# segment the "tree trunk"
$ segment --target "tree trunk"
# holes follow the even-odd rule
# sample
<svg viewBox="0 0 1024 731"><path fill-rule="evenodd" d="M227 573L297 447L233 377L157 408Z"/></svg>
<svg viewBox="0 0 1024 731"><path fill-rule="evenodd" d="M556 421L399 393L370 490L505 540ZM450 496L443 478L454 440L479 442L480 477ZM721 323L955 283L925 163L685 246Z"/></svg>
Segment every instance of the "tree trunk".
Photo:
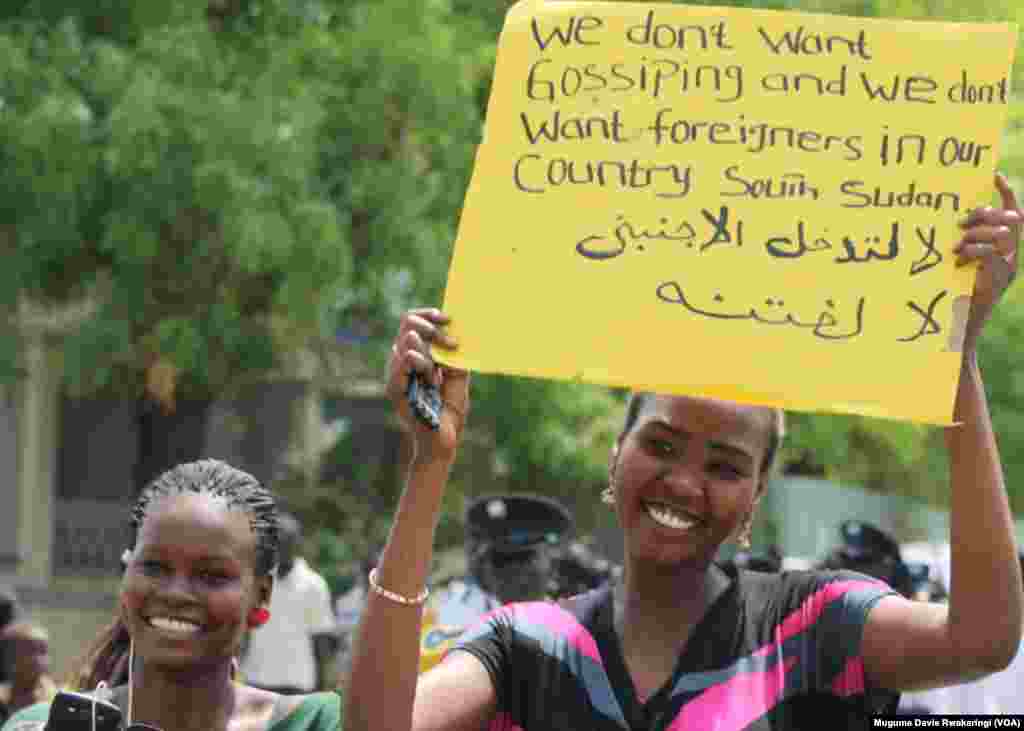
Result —
<svg viewBox="0 0 1024 731"><path fill-rule="evenodd" d="M206 442L206 430L213 403L212 398L177 398L174 411L168 411L147 393L138 400L138 455L134 475L136 495L152 480L170 468L182 463L198 459L203 455Z"/></svg>

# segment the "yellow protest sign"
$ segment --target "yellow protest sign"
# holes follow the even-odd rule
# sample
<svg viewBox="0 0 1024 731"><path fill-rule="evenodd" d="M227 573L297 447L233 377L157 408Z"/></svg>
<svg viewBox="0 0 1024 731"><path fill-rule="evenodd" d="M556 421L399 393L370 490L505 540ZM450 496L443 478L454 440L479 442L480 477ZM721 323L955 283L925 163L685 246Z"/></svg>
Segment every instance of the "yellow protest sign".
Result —
<svg viewBox="0 0 1024 731"><path fill-rule="evenodd" d="M933 423L950 423L973 271L955 268L952 252L968 209L990 202L1017 30L1010 25L894 21L786 12L638 3L522 1L509 12L501 37L485 128L464 206L444 300L460 350L439 359L470 370L583 381L672 393L688 393L809 411L848 412Z"/></svg>

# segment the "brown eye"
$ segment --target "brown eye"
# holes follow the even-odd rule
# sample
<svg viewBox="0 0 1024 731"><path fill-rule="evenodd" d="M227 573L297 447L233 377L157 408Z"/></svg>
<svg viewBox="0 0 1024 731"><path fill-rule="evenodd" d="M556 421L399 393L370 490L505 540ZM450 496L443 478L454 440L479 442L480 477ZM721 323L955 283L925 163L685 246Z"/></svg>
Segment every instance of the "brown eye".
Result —
<svg viewBox="0 0 1024 731"><path fill-rule="evenodd" d="M745 471L730 463L726 462L715 462L710 465L710 470L715 474L725 479L734 480L745 478L747 475Z"/></svg>
<svg viewBox="0 0 1024 731"><path fill-rule="evenodd" d="M199 574L199 580L210 586L222 586L230 583L233 579L233 577L223 572L213 571L204 571Z"/></svg>

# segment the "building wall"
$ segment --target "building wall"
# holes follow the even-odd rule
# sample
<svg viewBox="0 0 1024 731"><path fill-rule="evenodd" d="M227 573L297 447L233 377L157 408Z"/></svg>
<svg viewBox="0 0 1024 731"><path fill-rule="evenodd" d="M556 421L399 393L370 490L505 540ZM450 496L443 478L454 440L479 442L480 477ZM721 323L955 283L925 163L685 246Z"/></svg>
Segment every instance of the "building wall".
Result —
<svg viewBox="0 0 1024 731"><path fill-rule="evenodd" d="M9 579L29 617L43 625L50 633L54 668L62 675L111 620L119 578L119 557L129 543L128 514L134 495L133 475L138 439L135 402L130 399L97 398L75 399L49 391L42 377L10 401L0 397L0 457L7 456L12 467L0 493L4 509L0 509L0 580ZM202 456L222 458L272 485L293 451L293 429L304 411L300 403L308 393L303 383L279 382L253 386L213 405ZM38 411L31 436L38 445L28 461L18 447L18 435L26 433L26 423L17 424L17 405L27 399L50 407ZM27 545L32 560L17 562L19 546L25 555ZM48 457L41 470L31 475L32 465ZM47 571L35 571L26 578L25 563ZM33 522L18 521L31 512ZM46 491L54 498L41 499Z"/></svg>

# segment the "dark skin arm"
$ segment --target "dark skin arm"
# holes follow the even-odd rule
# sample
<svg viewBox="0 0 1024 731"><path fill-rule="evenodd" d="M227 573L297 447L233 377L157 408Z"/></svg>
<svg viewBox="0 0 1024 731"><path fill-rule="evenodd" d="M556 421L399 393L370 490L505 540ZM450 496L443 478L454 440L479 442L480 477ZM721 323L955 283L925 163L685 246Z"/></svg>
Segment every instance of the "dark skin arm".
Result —
<svg viewBox="0 0 1024 731"><path fill-rule="evenodd" d="M974 210L964 224L963 238L954 250L961 265L977 263L979 267L963 349L954 418L958 425L945 429L951 480L951 584L948 605L914 602L896 596L881 600L869 615L862 646L866 671L874 685L895 690L910 690L964 682L1000 670L1011 661L1020 641L1024 608L1014 522L1010 509L976 352L977 341L986 320L1016 273L1018 240L1024 215L1006 181L1000 175L996 181L1003 207Z"/></svg>
<svg viewBox="0 0 1024 731"><path fill-rule="evenodd" d="M452 348L455 344L442 332L448 318L434 308L409 311L403 318L391 355L388 392L415 449L387 543L378 564L378 584L405 597L416 597L424 587L429 574L435 530L449 473L455 458L469 404L467 373L445 368L434 368L428 345ZM496 697L489 675L481 662L467 653L457 652L422 677L418 676L422 607L399 604L370 591L354 645L346 696L345 731L479 731L494 713ZM444 405L440 430L432 432L410 414L404 395L408 375L413 369L439 384Z"/></svg>

